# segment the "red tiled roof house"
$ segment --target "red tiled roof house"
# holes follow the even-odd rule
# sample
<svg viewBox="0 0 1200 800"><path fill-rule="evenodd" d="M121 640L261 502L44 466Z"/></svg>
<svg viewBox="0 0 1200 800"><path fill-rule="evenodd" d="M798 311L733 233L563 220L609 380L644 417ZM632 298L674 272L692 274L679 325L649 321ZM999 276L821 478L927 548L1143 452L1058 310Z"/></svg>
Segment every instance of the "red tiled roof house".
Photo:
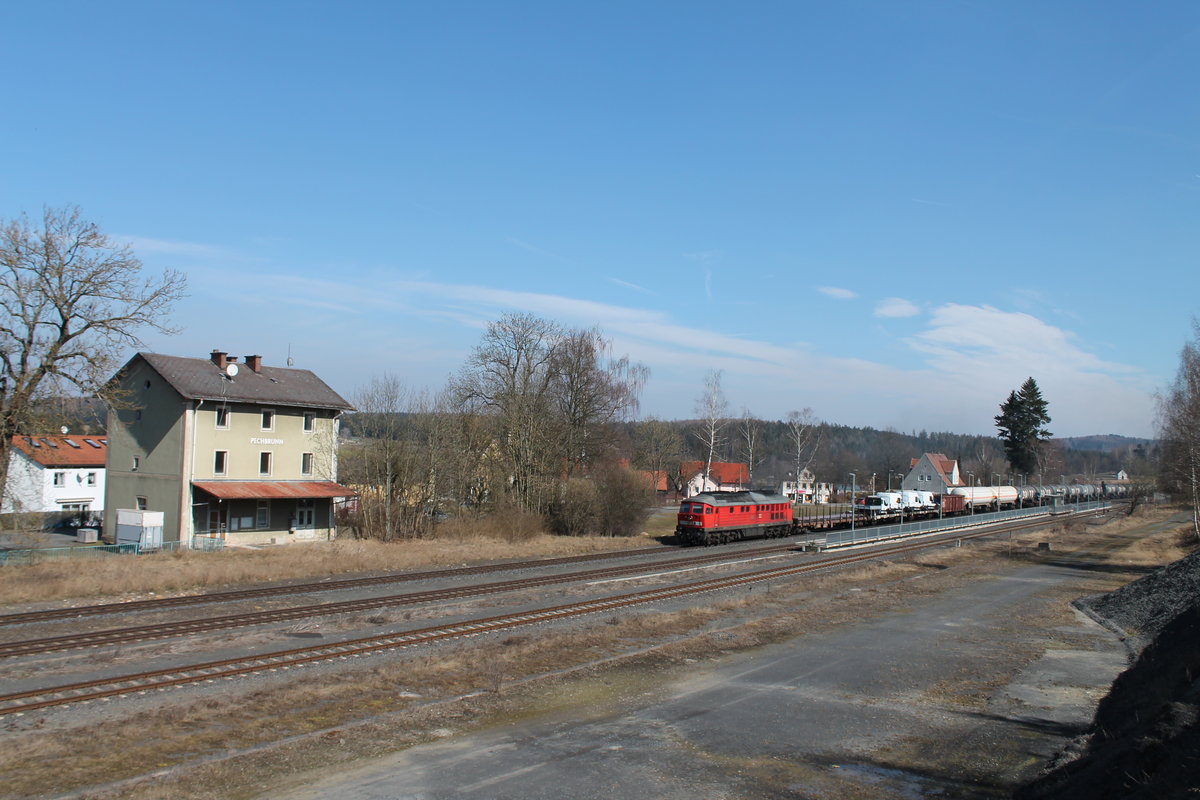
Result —
<svg viewBox="0 0 1200 800"><path fill-rule="evenodd" d="M951 487L964 485L959 472L958 462L940 453L925 453L919 458L912 459L910 471L901 482L901 489L908 490L931 491L937 494L941 494Z"/></svg>
<svg viewBox="0 0 1200 800"><path fill-rule="evenodd" d="M749 473L748 465L744 463L712 462L708 480L704 479L705 461L686 461L681 463L680 472L685 484L684 497L691 497L704 492L715 491L734 491L748 489Z"/></svg>
<svg viewBox="0 0 1200 800"><path fill-rule="evenodd" d="M107 439L103 436L69 435L35 436L17 435L13 437L7 485L0 508L0 513L18 513L31 512L54 513L60 517L75 516L85 522L91 514L103 512L104 504Z"/></svg>

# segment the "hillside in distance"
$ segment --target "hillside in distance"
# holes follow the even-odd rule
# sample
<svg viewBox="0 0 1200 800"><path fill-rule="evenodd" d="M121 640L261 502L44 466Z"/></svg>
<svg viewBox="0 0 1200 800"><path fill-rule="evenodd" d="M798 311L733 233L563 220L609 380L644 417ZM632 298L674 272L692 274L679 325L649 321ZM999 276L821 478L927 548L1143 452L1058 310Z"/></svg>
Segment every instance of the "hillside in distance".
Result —
<svg viewBox="0 0 1200 800"><path fill-rule="evenodd" d="M1063 446L1070 450L1087 451L1093 451L1108 453L1139 447L1149 448L1154 444L1154 440L1124 436L1116 434L1098 434L1079 437L1066 437L1055 440L1062 442Z"/></svg>

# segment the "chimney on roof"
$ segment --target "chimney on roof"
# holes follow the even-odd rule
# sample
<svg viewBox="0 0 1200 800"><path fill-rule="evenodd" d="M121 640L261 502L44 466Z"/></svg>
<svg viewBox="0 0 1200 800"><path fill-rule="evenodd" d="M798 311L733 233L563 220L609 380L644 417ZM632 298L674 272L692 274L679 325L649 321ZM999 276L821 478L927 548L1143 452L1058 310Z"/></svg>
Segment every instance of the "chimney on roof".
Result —
<svg viewBox="0 0 1200 800"><path fill-rule="evenodd" d="M227 358L227 353L217 350L213 350L211 354L211 361L220 369L224 369L229 362Z"/></svg>
<svg viewBox="0 0 1200 800"><path fill-rule="evenodd" d="M257 373L261 372L262 360L262 355L247 355L245 358L245 363L253 372Z"/></svg>

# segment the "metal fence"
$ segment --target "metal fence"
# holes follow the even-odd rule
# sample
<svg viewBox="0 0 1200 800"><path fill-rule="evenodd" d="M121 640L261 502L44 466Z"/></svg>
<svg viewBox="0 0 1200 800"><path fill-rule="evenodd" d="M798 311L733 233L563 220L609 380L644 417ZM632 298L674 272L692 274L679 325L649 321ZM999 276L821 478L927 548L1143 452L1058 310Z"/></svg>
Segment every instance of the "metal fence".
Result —
<svg viewBox="0 0 1200 800"><path fill-rule="evenodd" d="M207 552L218 551L224 549L224 540L203 536L195 536L189 549L183 542L165 542L155 547L147 547L134 543L110 545L100 544L90 544L74 546L0 550L0 566L11 564L22 565L68 558L92 558L119 555L143 555L192 549Z"/></svg>
<svg viewBox="0 0 1200 800"><path fill-rule="evenodd" d="M1095 501L1083 503L1055 506L1042 506L993 512L978 513L942 519L917 520L887 525L850 528L827 532L826 547L837 547L917 535L930 532L972 528L1011 519L1066 514L1073 512L1097 510L1111 507L1110 501Z"/></svg>

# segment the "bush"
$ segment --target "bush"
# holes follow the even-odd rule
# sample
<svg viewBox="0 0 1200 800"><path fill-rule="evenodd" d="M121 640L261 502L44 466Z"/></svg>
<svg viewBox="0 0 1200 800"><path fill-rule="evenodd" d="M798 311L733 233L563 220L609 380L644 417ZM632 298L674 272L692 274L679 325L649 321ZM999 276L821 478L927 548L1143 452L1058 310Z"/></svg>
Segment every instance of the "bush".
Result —
<svg viewBox="0 0 1200 800"><path fill-rule="evenodd" d="M576 536L590 535L601 536L632 536L639 533L647 518L653 497L651 488L639 475L626 469L615 467L598 470L592 478L578 478L569 480L561 490L559 500L548 509L546 516L548 529L554 534Z"/></svg>
<svg viewBox="0 0 1200 800"><path fill-rule="evenodd" d="M553 534L572 536L588 535L594 532L596 514L600 505L597 487L592 481L585 479L570 479L563 487L558 501L552 504L546 514L548 528Z"/></svg>
<svg viewBox="0 0 1200 800"><path fill-rule="evenodd" d="M478 513L466 511L454 515L434 527L432 537L438 539L466 539L478 536L514 543L531 540L545 533L542 516L509 505L502 505L489 511Z"/></svg>

